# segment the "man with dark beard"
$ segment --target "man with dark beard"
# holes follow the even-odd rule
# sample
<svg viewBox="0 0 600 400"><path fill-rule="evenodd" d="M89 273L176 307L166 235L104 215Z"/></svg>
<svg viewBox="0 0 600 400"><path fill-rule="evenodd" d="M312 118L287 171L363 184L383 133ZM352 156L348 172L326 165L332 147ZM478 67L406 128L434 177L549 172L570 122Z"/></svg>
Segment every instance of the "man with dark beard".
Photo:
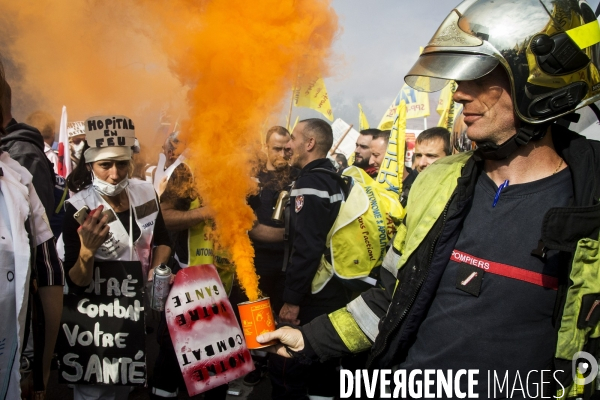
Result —
<svg viewBox="0 0 600 400"><path fill-rule="evenodd" d="M365 170L370 177L376 178L378 172L378 168L370 165L371 152L370 147L372 140L381 134L381 130L377 129L366 129L361 131L356 143L355 158L353 165Z"/></svg>

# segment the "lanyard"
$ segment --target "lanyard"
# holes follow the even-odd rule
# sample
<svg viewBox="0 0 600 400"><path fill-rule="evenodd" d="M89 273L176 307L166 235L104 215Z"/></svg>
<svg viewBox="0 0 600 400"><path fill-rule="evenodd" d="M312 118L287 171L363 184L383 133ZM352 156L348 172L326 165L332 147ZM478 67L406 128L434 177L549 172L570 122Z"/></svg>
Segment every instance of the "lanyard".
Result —
<svg viewBox="0 0 600 400"><path fill-rule="evenodd" d="M133 230L133 217L134 209L129 192L126 187L126 189L125 190L127 194L129 203L129 209L130 213L129 218L129 245L130 257L130 261L133 261Z"/></svg>
<svg viewBox="0 0 600 400"><path fill-rule="evenodd" d="M455 249L452 253L451 260L460 263L465 263L482 269L486 272L526 282L539 286L555 290L558 290L558 278L545 274L539 273L521 268L486 260L460 251Z"/></svg>

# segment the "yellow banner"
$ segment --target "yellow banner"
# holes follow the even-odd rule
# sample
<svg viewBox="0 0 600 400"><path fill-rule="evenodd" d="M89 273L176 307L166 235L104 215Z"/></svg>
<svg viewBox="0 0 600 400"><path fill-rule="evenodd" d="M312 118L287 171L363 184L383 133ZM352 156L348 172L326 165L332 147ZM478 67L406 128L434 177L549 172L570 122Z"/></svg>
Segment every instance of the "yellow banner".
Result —
<svg viewBox="0 0 600 400"><path fill-rule="evenodd" d="M376 182L386 190L394 191L395 193L400 194L402 190L402 179L404 171L407 108L406 103L401 99L398 109L398 113L393 124L389 141L386 151L386 154L377 176Z"/></svg>
<svg viewBox="0 0 600 400"><path fill-rule="evenodd" d="M364 129L369 129L369 124L365 114L364 113L361 105L359 102L358 106L359 110L359 131L366 130Z"/></svg>
<svg viewBox="0 0 600 400"><path fill-rule="evenodd" d="M438 104L436 110L439 115L442 115L446 111L449 106L450 102L453 102L452 96L456 88L456 85L454 81L449 81L449 83L441 90L439 99Z"/></svg>
<svg viewBox="0 0 600 400"><path fill-rule="evenodd" d="M348 165L351 166L354 164L355 160L355 152L352 152L348 158L347 157Z"/></svg>
<svg viewBox="0 0 600 400"><path fill-rule="evenodd" d="M319 112L332 122L334 120L330 102L324 81L321 77L311 79L307 79L303 77L299 77L297 86L294 91L294 105L297 107L305 107L313 109Z"/></svg>
<svg viewBox="0 0 600 400"><path fill-rule="evenodd" d="M399 103L403 100L406 104L406 119L426 117L430 115L429 98L427 92L419 92L405 84L400 91L384 115L378 127L380 129L384 130L392 128Z"/></svg>
<svg viewBox="0 0 600 400"><path fill-rule="evenodd" d="M457 85L455 81L451 81L442 89L436 111L441 115L437 126L447 128L451 133L453 128L455 117L460 109L463 106L453 101L453 95L456 90Z"/></svg>

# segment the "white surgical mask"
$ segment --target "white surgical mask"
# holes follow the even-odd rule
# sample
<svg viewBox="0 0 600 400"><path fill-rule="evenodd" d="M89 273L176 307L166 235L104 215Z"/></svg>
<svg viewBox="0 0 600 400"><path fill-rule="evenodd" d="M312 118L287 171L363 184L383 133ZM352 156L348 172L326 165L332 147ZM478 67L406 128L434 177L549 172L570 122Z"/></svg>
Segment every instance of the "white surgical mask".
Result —
<svg viewBox="0 0 600 400"><path fill-rule="evenodd" d="M81 156L85 142L82 140L79 144L75 145L76 144L71 144L71 147L73 151L73 155L78 159L82 158L81 157Z"/></svg>
<svg viewBox="0 0 600 400"><path fill-rule="evenodd" d="M129 184L128 177L125 177L122 181L115 185L111 184L96 177L92 170L92 176L93 178L92 183L94 190L100 194L105 195L110 197L115 196L121 193Z"/></svg>

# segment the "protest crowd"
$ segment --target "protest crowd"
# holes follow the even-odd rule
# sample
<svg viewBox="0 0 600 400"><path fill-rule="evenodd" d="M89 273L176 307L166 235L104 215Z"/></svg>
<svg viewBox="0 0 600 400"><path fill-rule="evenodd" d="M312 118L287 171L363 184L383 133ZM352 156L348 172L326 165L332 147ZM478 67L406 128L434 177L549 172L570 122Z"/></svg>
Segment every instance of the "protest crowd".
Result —
<svg viewBox="0 0 600 400"><path fill-rule="evenodd" d="M486 398L600 399L600 380L586 377L580 359L597 368L600 349L600 144L569 128L585 110L600 119L600 26L592 9L584 1L529 2L528 18L494 19L495 9L507 1L471 0L453 9L405 76L405 85L377 128L369 127L360 107L359 130L328 115L265 128L253 170L235 172L253 177L258 189L245 200L256 220L248 235L261 299L251 298L238 277L233 251L220 242L211 205L204 203L194 165L211 160L197 160L189 149L189 137L175 125L162 126L152 140L160 143L160 150L136 131L136 120L124 115L89 115L85 120L67 121L49 110L34 111L21 122L13 118L11 80L0 70L1 123L0 132L0 316L0 399L56 399L49 387L64 385L76 400L127 399L134 390L150 399L189 398L226 399L233 379L251 387L269 379L272 399L331 399L343 397L344 370L349 371L355 398L422 398L426 389L436 398L464 398L460 393ZM393 379L358 388L373 371L479 371L477 386L457 375L452 389L433 380L417 390ZM415 113L406 90L422 93L442 90L439 125L409 135L405 121ZM157 361L148 366L147 347L154 346ZM508 387L495 387L497 375L507 380ZM145 341L153 333L157 342Z"/></svg>

